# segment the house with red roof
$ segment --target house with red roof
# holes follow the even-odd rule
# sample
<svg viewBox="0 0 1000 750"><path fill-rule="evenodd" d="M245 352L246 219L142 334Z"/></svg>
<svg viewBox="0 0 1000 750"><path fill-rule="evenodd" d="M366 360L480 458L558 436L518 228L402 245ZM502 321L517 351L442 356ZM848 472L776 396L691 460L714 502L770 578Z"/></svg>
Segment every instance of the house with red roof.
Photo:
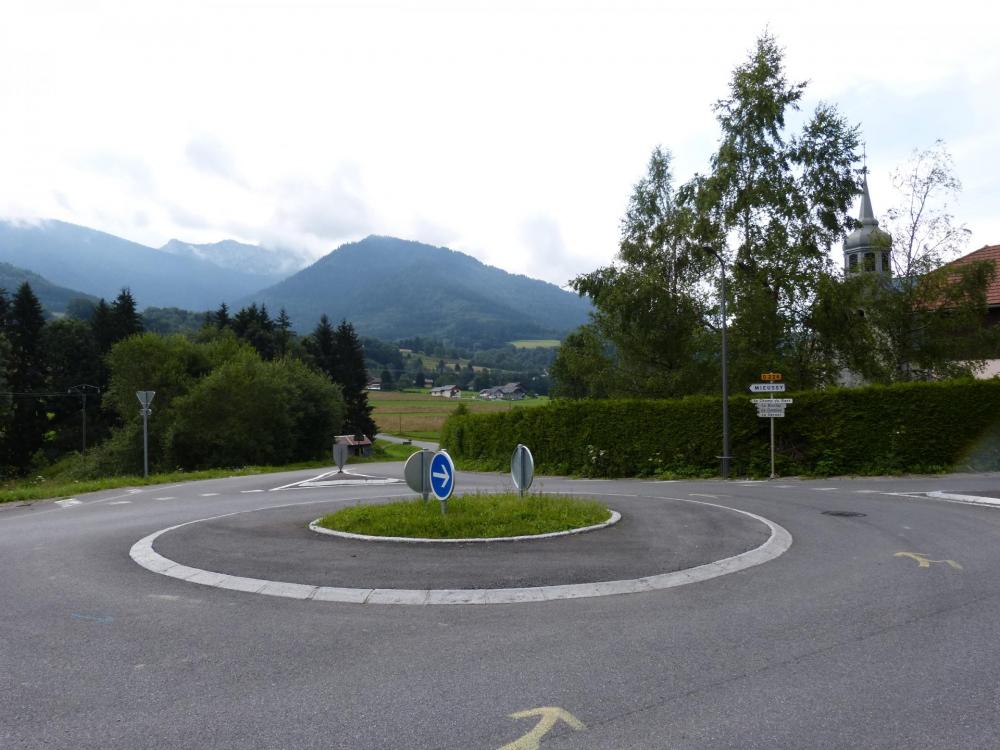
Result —
<svg viewBox="0 0 1000 750"><path fill-rule="evenodd" d="M983 247L946 264L945 268L981 261L987 261L994 265L995 271L993 278L986 292L987 312L987 325L1000 325L1000 245L993 245ZM1000 352L996 352L996 358L987 360L984 368L976 377L983 378L1000 377Z"/></svg>

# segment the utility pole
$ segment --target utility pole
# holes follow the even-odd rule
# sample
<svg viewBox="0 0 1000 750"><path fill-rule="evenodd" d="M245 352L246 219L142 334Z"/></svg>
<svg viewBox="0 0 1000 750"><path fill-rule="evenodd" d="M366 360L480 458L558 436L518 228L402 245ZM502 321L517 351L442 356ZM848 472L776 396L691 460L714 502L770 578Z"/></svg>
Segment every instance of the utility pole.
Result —
<svg viewBox="0 0 1000 750"><path fill-rule="evenodd" d="M68 389L67 393L76 393L81 396L82 442L82 447L81 456L85 456L87 444L87 439L86 424L87 414L86 410L87 406L87 389L91 389L99 395L101 391L100 387L87 384L79 384L73 386Z"/></svg>

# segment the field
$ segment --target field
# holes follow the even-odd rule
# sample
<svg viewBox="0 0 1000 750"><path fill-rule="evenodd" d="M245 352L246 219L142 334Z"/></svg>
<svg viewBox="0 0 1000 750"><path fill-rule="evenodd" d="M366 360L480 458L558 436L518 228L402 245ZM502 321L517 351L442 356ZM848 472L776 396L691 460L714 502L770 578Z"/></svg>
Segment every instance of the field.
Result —
<svg viewBox="0 0 1000 750"><path fill-rule="evenodd" d="M513 347L520 349L553 348L559 347L561 343L559 340L549 339L541 339L537 340L518 340L509 342Z"/></svg>
<svg viewBox="0 0 1000 750"><path fill-rule="evenodd" d="M449 399L431 396L427 393L383 391L372 391L368 393L368 402L374 406L373 417L380 431L413 439L438 440L443 423L461 402L470 412L492 412L518 408L529 408L548 403L548 397L527 398L521 401L487 401L473 398L471 394L463 394L463 399Z"/></svg>

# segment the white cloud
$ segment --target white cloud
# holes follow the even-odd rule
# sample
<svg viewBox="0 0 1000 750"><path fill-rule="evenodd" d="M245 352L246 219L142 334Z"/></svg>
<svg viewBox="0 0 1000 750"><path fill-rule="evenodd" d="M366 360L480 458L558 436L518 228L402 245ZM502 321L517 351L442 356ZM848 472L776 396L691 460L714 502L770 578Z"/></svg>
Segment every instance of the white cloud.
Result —
<svg viewBox="0 0 1000 750"><path fill-rule="evenodd" d="M966 189L958 216L974 229L972 246L1000 241L997 194L1000 63L995 48L996 11L979 3L954 0L943 13L939 4L846 1L833 11L785 1L680 3L481 0L243 3L220 1L61 3L34 0L6 4L0 31L0 138L0 216L55 216L157 246L173 237L198 242L233 239L301 249L315 255L370 232L411 237L471 252L487 263L560 283L613 260L625 201L656 143L671 149L678 181L705 169L717 136L710 105L726 94L729 75L766 25L786 48L789 78L810 80L809 99L831 101L865 128L875 204L887 207L887 174L912 149L942 136L950 145Z"/></svg>

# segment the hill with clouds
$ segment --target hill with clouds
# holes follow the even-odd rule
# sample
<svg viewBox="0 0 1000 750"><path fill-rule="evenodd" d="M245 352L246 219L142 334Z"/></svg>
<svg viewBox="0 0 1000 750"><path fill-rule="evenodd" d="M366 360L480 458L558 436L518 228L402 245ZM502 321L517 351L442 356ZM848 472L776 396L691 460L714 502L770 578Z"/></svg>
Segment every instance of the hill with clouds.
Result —
<svg viewBox="0 0 1000 750"><path fill-rule="evenodd" d="M139 306L179 307L194 310L214 309L223 301L229 302L272 284L280 275L227 268L194 255L177 255L133 242L96 230L56 220L46 220L35 223L0 221L0 261L37 273L56 284L82 290L90 294L111 300L124 287L130 288Z"/></svg>

